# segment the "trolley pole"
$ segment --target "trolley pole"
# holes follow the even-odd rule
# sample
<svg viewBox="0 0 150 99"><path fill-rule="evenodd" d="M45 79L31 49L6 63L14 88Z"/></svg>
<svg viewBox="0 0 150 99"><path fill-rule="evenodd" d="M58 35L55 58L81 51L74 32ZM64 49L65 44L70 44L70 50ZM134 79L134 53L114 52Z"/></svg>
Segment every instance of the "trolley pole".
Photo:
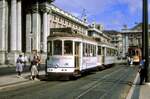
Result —
<svg viewBox="0 0 150 99"><path fill-rule="evenodd" d="M145 58L146 62L145 60L145 77L146 75L145 79L146 77L145 82L147 82L149 81L148 77L149 79L148 75L149 77L148 73L149 65L149 53L148 49L149 45L148 36L149 38L148 33L148 0L143 0L143 17L142 32L142 55L143 53L142 58Z"/></svg>

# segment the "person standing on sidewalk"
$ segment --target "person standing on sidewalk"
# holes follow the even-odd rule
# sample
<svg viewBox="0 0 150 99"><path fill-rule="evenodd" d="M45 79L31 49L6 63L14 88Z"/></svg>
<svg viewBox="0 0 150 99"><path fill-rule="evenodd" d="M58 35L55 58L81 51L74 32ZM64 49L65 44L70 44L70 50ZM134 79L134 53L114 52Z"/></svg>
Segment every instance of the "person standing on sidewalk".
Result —
<svg viewBox="0 0 150 99"><path fill-rule="evenodd" d="M41 59L40 55L38 55L36 56L37 62L37 67L38 73L37 78L39 78L39 74L41 67Z"/></svg>
<svg viewBox="0 0 150 99"><path fill-rule="evenodd" d="M131 60L130 56L128 56L127 61L128 65L130 65Z"/></svg>
<svg viewBox="0 0 150 99"><path fill-rule="evenodd" d="M23 70L23 62L24 64L22 57L21 53L17 59L16 64L16 71L18 74L17 78L18 77L21 78L21 74Z"/></svg>
<svg viewBox="0 0 150 99"><path fill-rule="evenodd" d="M37 78L38 73L37 64L38 66L38 61L36 56L34 56L32 61L31 62L31 80L33 80Z"/></svg>
<svg viewBox="0 0 150 99"><path fill-rule="evenodd" d="M24 58L23 56L24 61L24 65L23 68L24 66L24 70L27 65L28 61L28 57L24 54Z"/></svg>
<svg viewBox="0 0 150 99"><path fill-rule="evenodd" d="M140 75L140 83L138 84L142 85L144 80L145 80L146 75L145 72L145 59L142 59L140 62L139 70L138 71Z"/></svg>

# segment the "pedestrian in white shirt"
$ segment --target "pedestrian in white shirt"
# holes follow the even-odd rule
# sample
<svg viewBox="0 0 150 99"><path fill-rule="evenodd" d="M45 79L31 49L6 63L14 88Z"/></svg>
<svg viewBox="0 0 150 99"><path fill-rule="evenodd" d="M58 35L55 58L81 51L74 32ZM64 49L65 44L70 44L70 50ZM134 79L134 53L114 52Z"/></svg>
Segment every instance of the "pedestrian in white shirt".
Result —
<svg viewBox="0 0 150 99"><path fill-rule="evenodd" d="M23 60L22 55L19 55L18 59L17 57L16 66L16 71L18 74L17 78L18 77L22 78L21 77L21 74L23 70L23 62L24 64Z"/></svg>

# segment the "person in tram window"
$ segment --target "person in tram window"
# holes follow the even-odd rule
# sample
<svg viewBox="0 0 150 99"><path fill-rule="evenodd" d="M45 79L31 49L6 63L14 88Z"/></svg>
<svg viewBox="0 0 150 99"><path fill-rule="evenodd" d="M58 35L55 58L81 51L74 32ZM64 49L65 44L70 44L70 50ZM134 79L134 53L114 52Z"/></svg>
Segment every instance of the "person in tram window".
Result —
<svg viewBox="0 0 150 99"><path fill-rule="evenodd" d="M140 62L139 70L138 70L140 77L140 83L138 84L142 85L144 80L145 80L146 75L145 72L145 59L142 59Z"/></svg>

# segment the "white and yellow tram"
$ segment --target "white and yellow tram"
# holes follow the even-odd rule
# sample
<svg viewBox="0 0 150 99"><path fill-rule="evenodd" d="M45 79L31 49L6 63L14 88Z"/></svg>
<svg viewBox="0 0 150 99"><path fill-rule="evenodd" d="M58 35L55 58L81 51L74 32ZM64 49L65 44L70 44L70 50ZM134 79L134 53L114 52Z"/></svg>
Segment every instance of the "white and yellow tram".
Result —
<svg viewBox="0 0 150 99"><path fill-rule="evenodd" d="M80 34L74 33L71 28L69 29L65 29L68 31L63 31L53 32L49 37L48 35L47 44L47 73L52 76L53 75L61 75L76 76L85 71L97 68L104 65L107 65L115 63L116 55L115 56L116 51L117 50L113 47L106 44L101 44L92 38L87 36L84 36Z"/></svg>

